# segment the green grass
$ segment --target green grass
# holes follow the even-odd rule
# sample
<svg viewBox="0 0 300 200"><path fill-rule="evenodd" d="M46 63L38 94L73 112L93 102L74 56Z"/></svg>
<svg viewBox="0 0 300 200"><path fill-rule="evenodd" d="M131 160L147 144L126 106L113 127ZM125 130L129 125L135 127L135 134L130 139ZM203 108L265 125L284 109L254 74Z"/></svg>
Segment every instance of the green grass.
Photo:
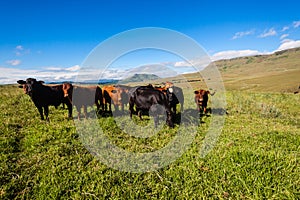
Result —
<svg viewBox="0 0 300 200"><path fill-rule="evenodd" d="M77 132L73 121L67 119L67 110L50 108L50 124L40 120L37 110L27 95L23 94L21 90L14 86L0 86L0 199L176 199L300 199L300 168L299 164L300 150L300 95L273 93L227 92L227 109L228 113L223 130L215 147L206 157L201 158L199 154L211 117L204 117L198 129L194 140L189 149L178 159L166 167L151 172L139 173L122 172L108 167L93 157L84 146ZM175 136L178 125L174 130L164 126L160 132L148 138L137 138L122 132L112 117L98 119L99 123L113 143L129 151L136 152L150 152L163 147ZM141 122L134 117L134 122L144 126L152 126L152 119ZM127 119L121 117L118 121L125 126L129 123ZM187 103L186 109L194 107L193 103Z"/></svg>

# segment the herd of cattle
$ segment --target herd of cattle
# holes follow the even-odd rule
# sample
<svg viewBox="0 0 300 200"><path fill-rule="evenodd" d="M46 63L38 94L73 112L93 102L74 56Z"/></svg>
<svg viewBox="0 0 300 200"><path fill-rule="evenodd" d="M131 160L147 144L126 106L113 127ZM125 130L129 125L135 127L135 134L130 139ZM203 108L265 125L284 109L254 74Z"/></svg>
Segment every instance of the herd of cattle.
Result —
<svg viewBox="0 0 300 200"><path fill-rule="evenodd" d="M41 119L44 120L44 115L48 121L49 107L51 105L57 107L62 103L68 106L68 117L72 119L72 110L74 105L78 113L78 119L80 119L81 112L81 108L83 108L85 117L87 117L87 107L96 104L97 108L97 113L104 112L112 112L111 105L113 104L116 111L124 111L124 106L129 103L130 118L134 114L138 114L139 118L142 119L142 113L151 111L156 114L152 116L156 127L158 123L158 115L167 113L166 122L168 126L173 127L174 122L173 117L176 113L176 105L180 103L180 111L183 112L184 99L183 90L172 83L168 82L162 87L155 87L151 85L131 87L124 85L108 85L101 88L98 86L76 86L69 83L65 83L58 85L51 86L45 85L43 81L38 81L33 78L27 78L25 81L21 80L17 81L20 88L23 88L25 94L29 95L37 108L40 114ZM207 112L207 103L210 92L205 90L198 90L194 92L195 94L195 102L199 112Z"/></svg>

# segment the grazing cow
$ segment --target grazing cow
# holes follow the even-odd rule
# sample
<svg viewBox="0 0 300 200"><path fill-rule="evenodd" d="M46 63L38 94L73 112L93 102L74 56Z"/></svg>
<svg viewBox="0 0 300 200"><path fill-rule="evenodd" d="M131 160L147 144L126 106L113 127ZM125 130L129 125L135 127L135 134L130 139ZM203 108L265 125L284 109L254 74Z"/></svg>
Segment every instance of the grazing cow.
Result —
<svg viewBox="0 0 300 200"><path fill-rule="evenodd" d="M107 85L109 86L105 86L102 88L103 102L104 106L104 110L107 111L107 103L108 105L108 111L111 112L111 104L113 103L114 106L116 111L120 110L119 109L120 106L121 108L121 110L124 111L124 105L126 105L129 101L129 92L131 89L131 87L123 85Z"/></svg>
<svg viewBox="0 0 300 200"><path fill-rule="evenodd" d="M97 114L100 110L100 107L103 107L103 103L102 92L101 88L97 86L81 87L83 86L73 86L72 84L68 83L64 83L63 86L64 95L69 101L71 103L75 106L78 113L78 120L80 120L81 110L82 106L83 107L84 113L85 118L87 118L87 106L92 106L96 103L97 109Z"/></svg>
<svg viewBox="0 0 300 200"><path fill-rule="evenodd" d="M37 81L36 79L32 78L27 78L26 81L22 80L17 81L17 83L21 84L20 88L23 88L25 94L29 95L37 108L40 114L41 119L44 120L44 118L43 111L48 122L49 120L48 116L49 112L49 106L52 105L56 107L57 108L61 103L65 103L67 105L68 109L68 117L71 118L72 116L72 105L64 98L64 94L62 89L62 85L50 86L43 85L44 81Z"/></svg>
<svg viewBox="0 0 300 200"><path fill-rule="evenodd" d="M155 89L156 89L163 92L166 96L171 109L172 109L173 113L176 114L176 108L177 104L181 103L180 111L181 109L181 114L183 111L184 97L182 89L176 86L174 86L174 84L170 82L166 82L165 86L163 87L155 87Z"/></svg>
<svg viewBox="0 0 300 200"><path fill-rule="evenodd" d="M134 105L136 108L136 112L137 112L140 119L142 120L142 111L147 111L151 110L154 114L154 126L157 127L158 123L158 114L164 114L164 110L165 111L167 115L166 122L169 127L174 127L171 110L168 103L165 95L160 91L155 89L148 86L143 86L136 88L136 90L130 94L129 104L130 118L131 118L134 111ZM162 106L165 109L159 109L158 105Z"/></svg>
<svg viewBox="0 0 300 200"><path fill-rule="evenodd" d="M211 94L210 93L208 90L202 90L202 89L194 91L195 95L195 102L197 106L198 111L200 112L204 112L206 115L207 111L207 107L208 97L209 94L213 96L214 94L215 93Z"/></svg>

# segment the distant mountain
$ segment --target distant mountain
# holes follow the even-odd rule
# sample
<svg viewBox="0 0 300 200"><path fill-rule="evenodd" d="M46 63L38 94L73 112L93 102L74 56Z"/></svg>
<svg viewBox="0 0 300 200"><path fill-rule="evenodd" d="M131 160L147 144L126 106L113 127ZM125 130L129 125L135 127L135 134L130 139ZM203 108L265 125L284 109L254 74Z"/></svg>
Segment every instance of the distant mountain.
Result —
<svg viewBox="0 0 300 200"><path fill-rule="evenodd" d="M160 77L156 75L152 74L134 74L134 75L121 81L119 81L123 84L133 82L142 82L152 80L160 79Z"/></svg>
<svg viewBox="0 0 300 200"><path fill-rule="evenodd" d="M103 79L99 80L90 80L77 82L71 81L62 81L50 82L46 82L46 84L61 84L67 82L74 84L91 84L95 85L100 84L102 85L107 84L115 84L119 82L119 80L111 79Z"/></svg>

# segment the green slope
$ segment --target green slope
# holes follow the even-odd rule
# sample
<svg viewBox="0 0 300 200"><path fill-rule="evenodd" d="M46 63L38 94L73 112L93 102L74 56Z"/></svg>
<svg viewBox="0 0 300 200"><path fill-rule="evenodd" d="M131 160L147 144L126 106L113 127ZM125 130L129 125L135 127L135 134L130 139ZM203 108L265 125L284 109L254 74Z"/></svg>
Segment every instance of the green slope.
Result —
<svg viewBox="0 0 300 200"><path fill-rule="evenodd" d="M260 91L283 92L293 92L297 90L300 84L300 48L296 48L278 52L268 55L251 56L225 60L216 61L214 63L218 68L222 76L226 90L239 90ZM186 80L199 79L199 73L185 74ZM205 86L204 82L193 82L192 86L196 88ZM209 66L203 70L210 70L210 66Z"/></svg>

